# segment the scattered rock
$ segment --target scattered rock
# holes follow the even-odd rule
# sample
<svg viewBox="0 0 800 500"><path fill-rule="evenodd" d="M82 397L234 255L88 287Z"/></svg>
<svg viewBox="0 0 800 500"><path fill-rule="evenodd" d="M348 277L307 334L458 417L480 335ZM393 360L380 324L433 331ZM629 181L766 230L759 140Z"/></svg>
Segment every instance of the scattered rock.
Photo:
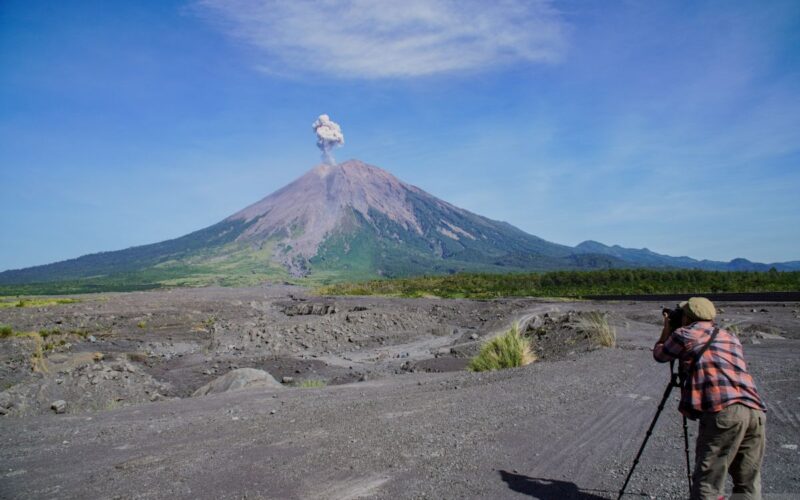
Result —
<svg viewBox="0 0 800 500"><path fill-rule="evenodd" d="M755 337L759 338L760 339L781 340L786 339L783 336L776 334L758 331L759 332L755 332Z"/></svg>
<svg viewBox="0 0 800 500"><path fill-rule="evenodd" d="M65 413L67 406L67 405L66 401L62 400L57 400L52 403L50 407L57 414L61 414Z"/></svg>

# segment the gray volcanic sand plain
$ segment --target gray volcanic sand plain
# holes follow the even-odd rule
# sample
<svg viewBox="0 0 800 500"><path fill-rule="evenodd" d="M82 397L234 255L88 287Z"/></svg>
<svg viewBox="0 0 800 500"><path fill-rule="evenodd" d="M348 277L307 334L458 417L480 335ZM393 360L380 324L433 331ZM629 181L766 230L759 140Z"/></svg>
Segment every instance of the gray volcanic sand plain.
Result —
<svg viewBox="0 0 800 500"><path fill-rule="evenodd" d="M0 498L580 498L615 498L669 379L668 365L654 363L650 350L661 326L658 302L549 301L536 299L458 300L361 297L315 297L297 286L269 286L243 289L213 288L76 296L81 302L43 307L0 308L0 322L23 332L45 330L46 338L15 336L0 342ZM720 303L719 324L733 327L743 342L748 363L768 406L768 445L763 474L765 498L797 498L800 493L800 320L796 303ZM687 496L681 421L675 389L631 481L626 498L682 498ZM483 341L515 324L532 337L540 361L519 369L473 374L464 369ZM283 388L253 388L194 398L193 391L231 370L245 367L263 369L285 382ZM587 310L604 312L618 333L617 348L601 348L587 336L581 321ZM58 399L67 402L64 414L55 414L49 405ZM697 425L690 421L690 438L693 443Z"/></svg>

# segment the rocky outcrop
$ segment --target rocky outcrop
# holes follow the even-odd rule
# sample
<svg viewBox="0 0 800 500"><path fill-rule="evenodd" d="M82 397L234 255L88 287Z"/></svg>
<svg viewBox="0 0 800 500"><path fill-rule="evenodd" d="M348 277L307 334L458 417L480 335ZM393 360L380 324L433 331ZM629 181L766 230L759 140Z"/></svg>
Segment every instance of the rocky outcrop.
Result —
<svg viewBox="0 0 800 500"><path fill-rule="evenodd" d="M0 415L19 417L45 414L49 412L73 414L101 411L166 399L172 387L155 379L138 364L129 362L123 357L116 358L106 357L99 353L84 352L53 355L43 365L47 371L31 373L29 377L0 393Z"/></svg>
<svg viewBox="0 0 800 500"><path fill-rule="evenodd" d="M337 309L336 305L332 303L312 302L302 302L298 303L290 303L282 305L282 312L288 316L315 315L319 315L322 316L336 313Z"/></svg>

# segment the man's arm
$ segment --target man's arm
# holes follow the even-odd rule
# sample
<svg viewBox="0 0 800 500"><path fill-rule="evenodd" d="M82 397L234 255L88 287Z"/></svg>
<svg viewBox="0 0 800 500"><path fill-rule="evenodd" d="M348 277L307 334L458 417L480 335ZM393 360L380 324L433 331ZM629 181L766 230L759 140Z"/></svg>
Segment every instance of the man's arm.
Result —
<svg viewBox="0 0 800 500"><path fill-rule="evenodd" d="M678 358L683 348L680 336L671 331L669 323L669 319L666 313L664 313L664 325L660 337L653 347L653 356L655 360L661 363L669 362Z"/></svg>

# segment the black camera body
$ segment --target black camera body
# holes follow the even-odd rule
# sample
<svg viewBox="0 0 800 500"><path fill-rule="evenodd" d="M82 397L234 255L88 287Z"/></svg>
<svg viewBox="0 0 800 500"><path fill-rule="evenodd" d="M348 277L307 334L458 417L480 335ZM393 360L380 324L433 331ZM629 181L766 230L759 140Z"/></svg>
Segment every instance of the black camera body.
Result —
<svg viewBox="0 0 800 500"><path fill-rule="evenodd" d="M682 326L683 326L683 320L684 312L682 308L678 305L675 309L663 308L662 313L667 315L669 324L670 331L674 331Z"/></svg>

